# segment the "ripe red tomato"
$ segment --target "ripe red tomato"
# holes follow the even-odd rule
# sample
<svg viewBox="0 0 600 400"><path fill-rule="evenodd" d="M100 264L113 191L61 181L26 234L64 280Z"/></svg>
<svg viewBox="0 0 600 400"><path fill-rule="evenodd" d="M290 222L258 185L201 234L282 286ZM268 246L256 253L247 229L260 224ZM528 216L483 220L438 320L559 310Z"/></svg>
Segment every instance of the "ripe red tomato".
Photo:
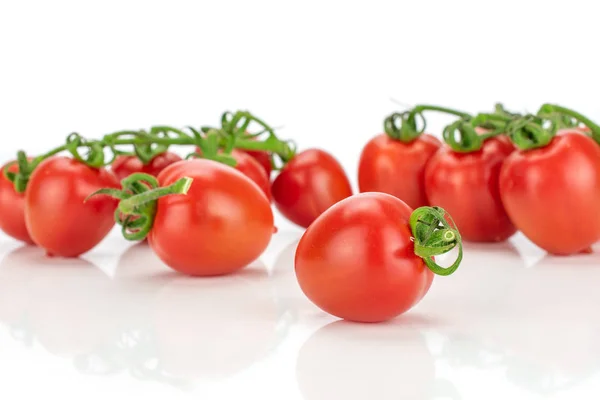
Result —
<svg viewBox="0 0 600 400"><path fill-rule="evenodd" d="M120 181L134 173L146 173L153 176L157 176L165 167L183 159L180 156L171 152L164 152L155 156L148 164L144 165L138 157L121 155L116 157L112 164L111 169Z"/></svg>
<svg viewBox="0 0 600 400"><path fill-rule="evenodd" d="M87 196L102 188L118 188L119 184L115 176L104 168L94 169L73 159L65 157L53 157L42 162L31 175L25 197L25 217L27 228L33 241L47 251L48 255L67 257L76 257L88 251L98 244L110 231L114 225L114 212L117 206L117 200L107 196L95 197L83 203Z"/></svg>
<svg viewBox="0 0 600 400"><path fill-rule="evenodd" d="M497 242L506 240L517 231L503 207L499 191L499 180L500 170L504 161L514 150L512 143L505 137L487 139L479 151L468 153L456 152L446 146L432 157L426 169L424 181L429 202L445 209L453 218L464 239L473 242Z"/></svg>
<svg viewBox="0 0 600 400"><path fill-rule="evenodd" d="M166 196L159 199L153 227L148 237L149 244L158 256L170 267L180 272L190 275L219 275L229 273L244 267L260 256L269 243L273 232L273 215L269 202L258 186L240 172L226 165L206 159L196 159L176 163L169 166L159 174L158 181L161 186L169 186L184 177L192 178L193 182L187 194Z"/></svg>
<svg viewBox="0 0 600 400"><path fill-rule="evenodd" d="M0 228L3 232L12 237L25 243L32 244L33 242L27 230L24 213L25 203L25 198L24 193L17 193L14 188L14 185L6 178L2 172L4 167L0 171ZM18 164L14 164L9 167L9 172L18 172Z"/></svg>
<svg viewBox="0 0 600 400"><path fill-rule="evenodd" d="M261 190L266 196L270 203L272 198L271 191L271 183L264 169L256 159L244 152L235 149L231 152L231 156L235 159L237 163L235 168L249 178L258 185Z"/></svg>
<svg viewBox="0 0 600 400"><path fill-rule="evenodd" d="M298 154L289 162L284 167L274 181L271 188L275 205L280 212L288 219L296 224L306 228L322 213L337 202L352 195L352 190L348 179L342 167L335 158L325 151L317 149L309 149Z"/></svg>
<svg viewBox="0 0 600 400"><path fill-rule="evenodd" d="M380 134L366 144L361 154L358 172L358 183L360 192L381 192L393 195L407 203L410 207L415 208L428 205L425 189L424 178L425 167L432 156L437 152L441 145L438 139L426 133L409 143L405 143L399 140L395 140L384 134Z"/></svg>
<svg viewBox="0 0 600 400"><path fill-rule="evenodd" d="M409 220L413 210L398 198L387 194L370 192L353 196L338 203L320 216L305 232L298 245L295 257L295 270L299 285L308 298L324 311L344 319L362 322L376 322L390 319L408 310L419 302L430 288L433 278L433 273L419 256L415 255Z"/></svg>
<svg viewBox="0 0 600 400"><path fill-rule="evenodd" d="M565 255L577 253L585 250L600 239L600 146L592 139L576 131L570 131L554 137L547 147L525 151L516 151L506 159L500 173L500 193L505 209L516 227L524 233L532 242L552 254Z"/></svg>
<svg viewBox="0 0 600 400"><path fill-rule="evenodd" d="M261 166L264 170L268 179L270 179L271 174L272 170L271 158L268 152L264 151L246 150L238 150L245 153L249 155L255 159Z"/></svg>

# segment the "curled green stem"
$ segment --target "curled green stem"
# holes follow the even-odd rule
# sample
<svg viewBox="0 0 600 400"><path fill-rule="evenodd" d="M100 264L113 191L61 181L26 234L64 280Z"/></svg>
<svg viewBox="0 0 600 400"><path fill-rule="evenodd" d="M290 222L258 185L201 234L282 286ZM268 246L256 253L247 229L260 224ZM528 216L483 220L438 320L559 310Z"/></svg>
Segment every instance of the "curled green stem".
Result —
<svg viewBox="0 0 600 400"><path fill-rule="evenodd" d="M173 195L186 195L193 181L191 178L185 177L168 186L160 187L156 178L150 175L142 173L135 173L126 178L121 181L122 189L106 188L101 189L91 194L85 201L87 201L91 198L100 195L107 195L120 200L119 204L115 212L115 218L116 222L122 225L122 232L124 237L129 240L141 240L145 238L152 229L157 209L157 200L163 197Z"/></svg>
<svg viewBox="0 0 600 400"><path fill-rule="evenodd" d="M455 272L461 263L463 256L462 237L449 216L453 226L446 220L446 211L439 207L420 207L411 214L409 222L412 232L414 240L414 248L415 254L423 259L427 267L434 273L438 275L446 276ZM433 257L439 255L444 254L452 250L458 246L458 254L456 259L451 266L445 268L436 263Z"/></svg>
<svg viewBox="0 0 600 400"><path fill-rule="evenodd" d="M466 120L470 119L470 115L464 112L444 107L432 105L417 105L411 110L403 112L396 112L391 114L384 119L384 132L391 138L406 143L410 143L416 139L425 131L427 124L424 114L425 111L434 111L457 116Z"/></svg>
<svg viewBox="0 0 600 400"><path fill-rule="evenodd" d="M551 104L543 104L538 114L544 116L555 114L559 114L563 116L569 117L584 125L589 128L591 137L600 145L600 126L594 122L590 119L578 112L568 108L562 106Z"/></svg>

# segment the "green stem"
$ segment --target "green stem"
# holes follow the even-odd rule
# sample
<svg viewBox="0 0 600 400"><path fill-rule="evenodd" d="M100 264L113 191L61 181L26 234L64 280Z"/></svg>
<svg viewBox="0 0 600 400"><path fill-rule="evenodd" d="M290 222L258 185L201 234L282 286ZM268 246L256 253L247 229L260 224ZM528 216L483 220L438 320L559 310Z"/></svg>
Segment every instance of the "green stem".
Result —
<svg viewBox="0 0 600 400"><path fill-rule="evenodd" d="M549 104L543 104L540 110L540 113L559 113L573 118L579 122L583 124L589 128L592 138L600 145L600 126L585 116L578 112L568 108L557 105Z"/></svg>
<svg viewBox="0 0 600 400"><path fill-rule="evenodd" d="M454 273L461 263L463 256L462 238L450 216L448 217L454 226L451 226L447 219L445 210L439 207L420 207L411 214L409 221L414 240L414 250L416 255L422 258L427 267L434 273L438 275L446 276ZM450 267L445 268L436 263L433 258L434 256L444 254L452 250L458 246L458 254L456 259Z"/></svg>
<svg viewBox="0 0 600 400"><path fill-rule="evenodd" d="M468 113L449 108L445 107L438 106L432 105L418 105L413 108L414 113L421 113L424 111L435 111L452 115L462 118L466 119L470 119L471 115Z"/></svg>
<svg viewBox="0 0 600 400"><path fill-rule="evenodd" d="M135 195L123 200L119 204L119 210L125 214L130 214L140 207L147 203L155 201L162 197L170 195L182 194L185 195L191 186L193 179L186 177L180 179L171 185L166 187L162 187L154 189Z"/></svg>

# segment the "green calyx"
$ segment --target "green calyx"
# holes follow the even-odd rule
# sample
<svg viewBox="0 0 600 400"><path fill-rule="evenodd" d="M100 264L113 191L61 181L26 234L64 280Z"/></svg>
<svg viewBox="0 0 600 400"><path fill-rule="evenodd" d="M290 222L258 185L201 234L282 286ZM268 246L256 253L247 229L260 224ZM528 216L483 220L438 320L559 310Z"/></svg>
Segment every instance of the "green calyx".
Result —
<svg viewBox="0 0 600 400"><path fill-rule="evenodd" d="M157 208L157 202L159 198L172 195L186 195L193 181L191 178L183 177L171 185L164 187L160 187L156 178L148 174L140 173L135 173L126 178L121 181L122 189L103 188L97 191L88 196L85 201L87 202L90 198L101 195L107 195L120 200L119 204L115 212L115 221L122 226L122 233L125 238L132 241L143 240L148 234L153 226Z"/></svg>
<svg viewBox="0 0 600 400"><path fill-rule="evenodd" d="M415 254L423 259L427 267L434 273L438 275L446 276L455 272L461 263L463 256L462 240L459 231L454 227L452 227L446 219L446 213L441 207L420 207L413 212L410 217L409 224L411 228L414 240L414 248ZM451 266L446 268L441 266L434 261L433 257L439 255L444 254L452 250L458 246L458 254L457 258Z"/></svg>

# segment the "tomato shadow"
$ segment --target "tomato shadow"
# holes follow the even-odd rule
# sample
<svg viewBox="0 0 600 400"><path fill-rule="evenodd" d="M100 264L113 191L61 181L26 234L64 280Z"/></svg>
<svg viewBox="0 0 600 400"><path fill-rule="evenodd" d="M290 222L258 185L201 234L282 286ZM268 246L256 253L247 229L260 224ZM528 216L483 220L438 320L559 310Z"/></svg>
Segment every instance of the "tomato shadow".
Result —
<svg viewBox="0 0 600 400"><path fill-rule="evenodd" d="M500 368L505 371L505 378L521 388L544 395L550 395L567 390L591 379L600 369L600 343L596 340L600 330L600 318L595 310L600 298L596 285L600 278L600 254L560 257L547 255L532 267L516 269L510 272L510 285L503 287L504 299L486 315L453 325L448 331L448 339L444 344L441 358L452 365L482 368Z"/></svg>
<svg viewBox="0 0 600 400"><path fill-rule="evenodd" d="M304 400L333 399L360 399L375 398L379 400L392 399L407 399L422 400L439 398L460 399L460 395L451 383L436 376L435 360L430 350L426 339L420 330L410 326L400 319L396 319L390 322L381 324L359 324L343 321L336 321L317 330L303 345L299 351L296 367L296 378Z"/></svg>

